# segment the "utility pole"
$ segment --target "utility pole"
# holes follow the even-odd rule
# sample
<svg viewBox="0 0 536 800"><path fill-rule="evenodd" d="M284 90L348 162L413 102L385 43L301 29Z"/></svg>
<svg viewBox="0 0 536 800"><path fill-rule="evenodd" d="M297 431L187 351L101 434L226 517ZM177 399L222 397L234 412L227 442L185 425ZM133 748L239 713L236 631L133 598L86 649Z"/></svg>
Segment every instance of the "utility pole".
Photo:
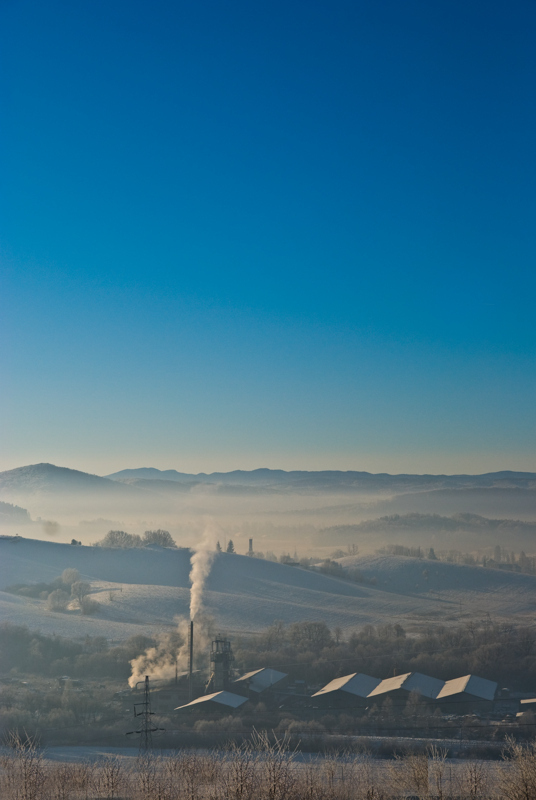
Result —
<svg viewBox="0 0 536 800"><path fill-rule="evenodd" d="M144 753L152 749L152 733L166 729L154 727L150 719L154 712L151 711L150 699L149 676L145 676L145 681L137 683L136 688L140 683L144 683L143 696L143 701L139 703L134 703L134 717L142 717L140 729L128 732L127 735L140 734L139 753Z"/></svg>
<svg viewBox="0 0 536 800"><path fill-rule="evenodd" d="M137 716L142 716L140 743L139 747L140 751L146 751L152 748L152 731L153 729L150 718L152 714L150 707L149 675L145 677L144 694L144 699L142 703L134 705L141 705L142 709L140 712L135 712Z"/></svg>

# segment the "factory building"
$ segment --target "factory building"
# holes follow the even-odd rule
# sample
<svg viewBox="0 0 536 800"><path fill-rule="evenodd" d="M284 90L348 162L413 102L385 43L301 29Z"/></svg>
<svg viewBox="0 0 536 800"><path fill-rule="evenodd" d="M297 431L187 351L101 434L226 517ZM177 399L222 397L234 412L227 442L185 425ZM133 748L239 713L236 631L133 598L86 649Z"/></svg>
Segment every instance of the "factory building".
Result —
<svg viewBox="0 0 536 800"><path fill-rule="evenodd" d="M362 673L353 673L333 680L312 696L319 707L325 707L344 708L365 706L369 695L381 682L380 680Z"/></svg>
<svg viewBox="0 0 536 800"><path fill-rule="evenodd" d="M213 712L222 711L229 712L241 706L247 702L247 698L227 691L221 691L199 697L186 704L174 709L176 711L180 711L191 710L189 711L204 710Z"/></svg>
<svg viewBox="0 0 536 800"><path fill-rule="evenodd" d="M414 693L442 709L446 713L460 713L465 714L471 711L490 711L497 691L497 683L472 675L463 676L446 682L417 672L403 674L382 680L360 673L355 673L333 680L311 697L319 707L355 709L369 707L375 703L381 705L386 698L392 699L396 706L401 707L405 705L410 694Z"/></svg>
<svg viewBox="0 0 536 800"><path fill-rule="evenodd" d="M352 673L333 680L311 696L306 697L305 683L296 680L294 686L289 686L289 675L272 668L259 668L234 679L232 667L234 660L230 641L223 636L218 636L213 640L210 653L211 673L205 688L205 695L192 699L195 692L193 664L193 623L190 623L189 642L189 652L188 693L190 702L175 708L176 711L223 711L228 713L241 707L249 700L257 702L261 699L269 705L282 707L287 704L323 709L330 708L353 710L359 713L376 705L384 707L385 700L392 701L393 714L405 707L410 696L416 696L439 708L444 713L465 714L477 711L490 712L498 690L495 682L473 675L468 675L445 681L417 672L409 672L382 680L363 673ZM303 683L304 692L297 692L297 683Z"/></svg>
<svg viewBox="0 0 536 800"><path fill-rule="evenodd" d="M394 699L406 699L410 693L415 692L423 697L434 701L438 696L444 685L444 681L416 672L413 673L407 673L383 680L369 693L368 697L369 701L380 701L388 696Z"/></svg>
<svg viewBox="0 0 536 800"><path fill-rule="evenodd" d="M449 709L450 713L467 713L467 709L487 711L491 709L497 690L497 683L474 675L467 675L462 677L446 681L437 696L437 703L445 710Z"/></svg>
<svg viewBox="0 0 536 800"><path fill-rule="evenodd" d="M287 684L288 674L269 668L262 668L260 669L246 673L233 682L233 687L238 691L243 691L246 695L252 699L258 698L262 695L265 696L273 690L281 690Z"/></svg>

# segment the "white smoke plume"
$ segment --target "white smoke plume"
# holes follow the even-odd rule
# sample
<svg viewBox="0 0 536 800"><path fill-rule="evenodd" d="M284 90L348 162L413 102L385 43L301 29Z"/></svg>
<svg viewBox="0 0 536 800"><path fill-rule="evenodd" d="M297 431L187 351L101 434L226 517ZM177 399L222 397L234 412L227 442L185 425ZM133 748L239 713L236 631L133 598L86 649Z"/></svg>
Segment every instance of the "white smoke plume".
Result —
<svg viewBox="0 0 536 800"><path fill-rule="evenodd" d="M189 577L191 582L190 597L190 620L195 621L196 617L203 607L203 595L205 583L210 571L215 552L215 542L214 544L215 533L214 526L206 527L203 538L191 557L191 568Z"/></svg>
<svg viewBox="0 0 536 800"><path fill-rule="evenodd" d="M164 680L172 680L175 674L176 666L176 659L171 652L169 652L163 643L159 643L156 647L150 648L130 662L132 671L131 676L128 681L131 688L135 688L136 684L143 679L145 675L149 674L153 680L163 679Z"/></svg>
<svg viewBox="0 0 536 800"><path fill-rule="evenodd" d="M203 598L204 588L215 553L215 541L218 533L217 526L211 524L206 527L200 543L195 547L190 560L191 566L189 577L191 582L190 595L190 619L183 618L179 619L176 633L163 637L154 648L150 648L130 662L132 671L129 684L132 688L148 674L152 680L172 680L177 672L181 673L186 671L188 666L188 632L190 620L195 621L195 645L197 650L206 648L211 638L211 621L203 612Z"/></svg>

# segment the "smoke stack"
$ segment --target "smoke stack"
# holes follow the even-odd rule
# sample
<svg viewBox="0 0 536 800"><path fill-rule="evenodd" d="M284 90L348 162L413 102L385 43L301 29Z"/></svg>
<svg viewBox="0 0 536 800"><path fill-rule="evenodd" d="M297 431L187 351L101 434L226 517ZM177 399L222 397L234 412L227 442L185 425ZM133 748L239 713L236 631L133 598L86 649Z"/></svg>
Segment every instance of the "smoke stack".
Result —
<svg viewBox="0 0 536 800"><path fill-rule="evenodd" d="M193 685L192 681L193 675L193 638L194 624L191 620L189 630L189 639L188 643L189 651L189 700L191 701L193 698Z"/></svg>
<svg viewBox="0 0 536 800"><path fill-rule="evenodd" d="M253 540L251 537L249 540L249 549L248 554L250 557L253 556Z"/></svg>

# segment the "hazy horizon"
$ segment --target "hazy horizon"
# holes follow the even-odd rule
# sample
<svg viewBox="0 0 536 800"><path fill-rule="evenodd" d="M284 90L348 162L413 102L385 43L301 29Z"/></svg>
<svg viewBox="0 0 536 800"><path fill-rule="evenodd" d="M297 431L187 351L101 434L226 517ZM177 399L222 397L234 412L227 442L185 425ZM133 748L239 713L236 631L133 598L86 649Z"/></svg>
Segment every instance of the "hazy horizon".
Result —
<svg viewBox="0 0 536 800"><path fill-rule="evenodd" d="M217 465L207 469L205 460L198 466L190 468L176 466L177 461L170 461L164 465L149 463L133 462L127 465L123 461L117 460L118 465L110 469L104 465L99 469L73 464L58 463L48 460L31 461L4 467L0 458L0 472L9 471L27 466L43 464L79 471L103 477L125 470L148 469L156 469L160 471L173 470L180 473L196 475L201 474L226 473L236 471L253 471L262 469L281 470L286 472L297 471L318 472L322 471L363 472L374 474L389 474L394 476L404 474L417 475L478 475L505 471L518 472L536 472L536 467L520 466L516 460L513 466L504 466L504 462L513 460L501 458L480 460L468 458L463 461L469 468L452 469L438 468L447 463L460 464L460 459L438 459L436 468L414 469L407 468L408 458L379 460L377 456L364 461L363 465L356 466L350 463L341 466L340 461L328 461L328 467L324 458L317 465L314 460L309 459L304 467L306 459L294 461L283 467L278 462L257 464L253 459L238 462L229 464L224 468L219 468L220 461L213 462ZM418 465L436 463L434 459L423 459L412 462ZM370 468L370 462L391 465L390 469L378 467ZM488 467L496 462L497 466ZM479 463L483 465L479 470Z"/></svg>

